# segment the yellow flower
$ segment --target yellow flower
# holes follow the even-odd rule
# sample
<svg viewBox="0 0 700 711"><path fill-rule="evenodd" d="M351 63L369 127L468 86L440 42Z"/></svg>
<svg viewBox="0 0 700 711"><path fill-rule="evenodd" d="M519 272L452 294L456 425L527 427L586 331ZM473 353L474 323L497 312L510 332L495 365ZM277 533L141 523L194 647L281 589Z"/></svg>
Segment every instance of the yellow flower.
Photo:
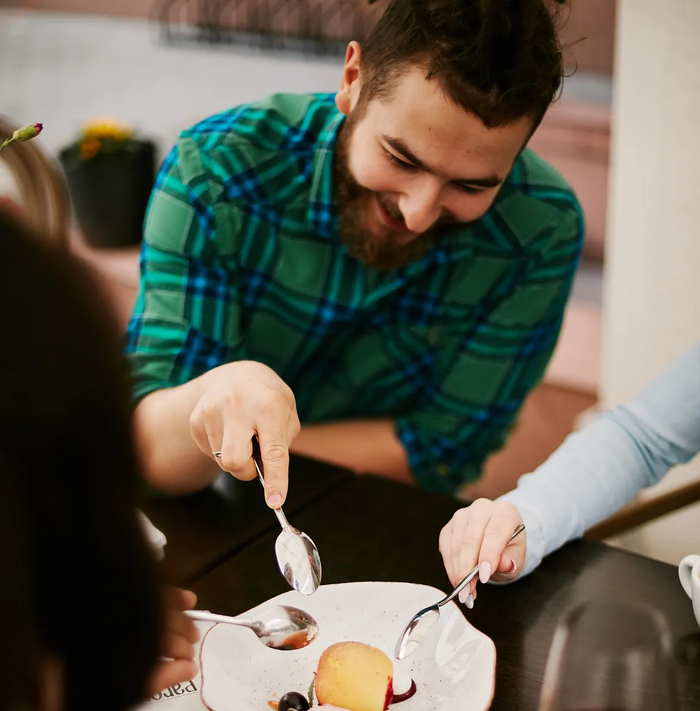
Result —
<svg viewBox="0 0 700 711"><path fill-rule="evenodd" d="M98 119L86 123L83 128L83 138L88 139L101 139L110 138L116 140L127 140L132 136L132 131L125 123L112 119Z"/></svg>

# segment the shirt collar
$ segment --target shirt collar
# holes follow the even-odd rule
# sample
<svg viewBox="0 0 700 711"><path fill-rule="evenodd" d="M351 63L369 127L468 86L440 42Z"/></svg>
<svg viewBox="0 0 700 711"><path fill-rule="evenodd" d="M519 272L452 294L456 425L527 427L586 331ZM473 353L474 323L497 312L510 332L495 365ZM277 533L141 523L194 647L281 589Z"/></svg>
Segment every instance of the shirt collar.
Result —
<svg viewBox="0 0 700 711"><path fill-rule="evenodd" d="M337 139L345 116L335 108L330 114L325 126L320 132L317 147L315 151L309 205L308 220L314 232L324 237L330 238L338 235L338 213L334 193L333 161Z"/></svg>

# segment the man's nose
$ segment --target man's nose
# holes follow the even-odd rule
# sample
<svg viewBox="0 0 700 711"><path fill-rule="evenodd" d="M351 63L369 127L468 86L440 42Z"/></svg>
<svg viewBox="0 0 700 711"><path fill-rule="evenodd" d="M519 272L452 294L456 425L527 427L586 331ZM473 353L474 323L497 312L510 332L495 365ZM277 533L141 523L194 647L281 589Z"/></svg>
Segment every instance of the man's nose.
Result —
<svg viewBox="0 0 700 711"><path fill-rule="evenodd" d="M412 186L411 190L406 192L399 200L399 206L407 228L414 233L422 233L431 228L438 220L442 213L442 206L440 201L441 187L437 181L427 180L418 185Z"/></svg>

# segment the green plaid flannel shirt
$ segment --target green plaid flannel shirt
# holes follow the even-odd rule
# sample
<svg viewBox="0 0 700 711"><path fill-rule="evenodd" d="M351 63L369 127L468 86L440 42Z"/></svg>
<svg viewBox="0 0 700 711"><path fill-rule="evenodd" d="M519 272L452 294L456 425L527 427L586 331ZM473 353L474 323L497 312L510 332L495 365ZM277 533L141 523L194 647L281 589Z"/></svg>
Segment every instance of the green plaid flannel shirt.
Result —
<svg viewBox="0 0 700 711"><path fill-rule="evenodd" d="M450 493L479 476L484 459L502 445L526 395L541 378L554 349L582 244L584 219L575 196L563 179L534 153L524 149L488 214L474 224L447 226L445 237L417 262L386 274L367 268L349 256L339 236L332 187L332 156L342 118L329 95L275 95L267 100L226 111L184 131L159 172L146 219L139 294L128 330L127 344L136 400L155 390L184 383L221 364L246 358L269 365L294 391L302 424L370 418L392 418L417 481L427 489Z"/></svg>

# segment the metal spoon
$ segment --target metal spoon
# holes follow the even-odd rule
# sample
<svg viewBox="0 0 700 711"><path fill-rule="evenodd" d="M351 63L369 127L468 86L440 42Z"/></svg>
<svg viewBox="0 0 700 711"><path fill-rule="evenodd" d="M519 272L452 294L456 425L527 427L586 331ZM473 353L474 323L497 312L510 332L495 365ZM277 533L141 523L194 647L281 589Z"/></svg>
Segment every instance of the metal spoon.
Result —
<svg viewBox="0 0 700 711"><path fill-rule="evenodd" d="M274 510L282 529L275 543L275 550L279 569L291 587L303 594L308 595L313 594L318 588L321 582L322 574L322 567L318 549L310 537L290 525L281 507ZM265 487L262 458L257 437L253 437L253 458L260 482Z"/></svg>
<svg viewBox="0 0 700 711"><path fill-rule="evenodd" d="M480 572L478 563L470 572L454 589L451 593L438 602L419 611L409 622L397 642L394 653L396 658L400 660L412 654L425 640L439 619L440 613L440 608L455 598L473 579ZM509 543L526 528L521 524L510 537Z"/></svg>
<svg viewBox="0 0 700 711"><path fill-rule="evenodd" d="M310 595L317 590L321 582L322 568L318 549L310 537L291 526L281 508L274 509L282 530L275 543L275 551L279 569L291 587L303 594ZM262 458L257 437L252 437L253 458L260 482L265 487ZM213 452L214 457L221 458L222 452Z"/></svg>
<svg viewBox="0 0 700 711"><path fill-rule="evenodd" d="M288 606L270 606L251 618L231 617L197 610L185 611L186 615L195 620L208 621L227 624L249 628L254 632L263 644L273 649L282 650L294 650L303 648L310 644L318 635L318 624L312 616L300 609Z"/></svg>

